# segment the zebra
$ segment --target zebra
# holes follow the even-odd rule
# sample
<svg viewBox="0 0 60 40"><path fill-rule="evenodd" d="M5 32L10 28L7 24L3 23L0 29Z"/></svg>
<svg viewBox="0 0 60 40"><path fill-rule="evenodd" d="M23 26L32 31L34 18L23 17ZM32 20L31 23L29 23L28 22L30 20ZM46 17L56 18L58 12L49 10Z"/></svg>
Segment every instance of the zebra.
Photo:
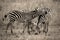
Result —
<svg viewBox="0 0 60 40"><path fill-rule="evenodd" d="M49 21L48 18L46 17L47 13L49 15L51 10L49 8L44 8L42 10L43 11L43 14L42 15L39 15L39 17L38 17L37 27L38 27L39 23L41 24L41 26L43 25L43 33L47 34L48 30ZM37 29L39 29L37 28ZM51 16L51 15L50 15Z"/></svg>
<svg viewBox="0 0 60 40"><path fill-rule="evenodd" d="M15 27L13 25L15 21L17 21L21 23L24 23L25 27L22 29L24 29L23 32L23 34L27 24L28 26L28 34L29 32L29 24L31 21L33 19L39 15L39 13L36 13L39 11L36 9L32 11L25 13L27 12L23 12L16 10L11 11L4 15L4 17L2 19L3 21L8 18L9 21L7 25L6 31L6 33L10 25L11 27L11 33L13 34L12 28Z"/></svg>

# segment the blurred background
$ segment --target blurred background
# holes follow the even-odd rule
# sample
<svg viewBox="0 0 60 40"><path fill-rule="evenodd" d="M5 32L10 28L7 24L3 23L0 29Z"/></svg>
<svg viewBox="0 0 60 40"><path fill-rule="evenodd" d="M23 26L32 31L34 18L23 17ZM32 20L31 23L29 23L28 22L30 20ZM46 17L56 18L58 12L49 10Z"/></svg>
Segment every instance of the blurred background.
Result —
<svg viewBox="0 0 60 40"><path fill-rule="evenodd" d="M52 17L51 21L52 19L51 23L52 21L51 25L60 25L60 21L59 23L60 19L60 1L58 0L0 0L0 19L6 14L10 11L13 10L20 10L29 11L33 10L37 7L41 8L46 7L50 8L52 11L51 12Z"/></svg>
<svg viewBox="0 0 60 40"><path fill-rule="evenodd" d="M0 0L0 25L2 25L2 19L5 14L7 14L9 11L11 11L11 10L19 10L19 11L24 10L24 11L31 11L31 10L34 10L36 7L40 8L47 7L51 9L51 20L50 20L49 33L48 34L51 34L49 36L46 37L44 35L42 36L41 35L37 37L37 36L34 37L32 36L32 37L30 36L28 37L29 40L40 40L41 39L41 40L60 40L60 28L59 27L60 27L60 0ZM3 40L9 40L10 39L10 40L13 40L13 38L14 38L14 40L17 40L17 38L15 36L12 36L10 35L10 37L6 35L5 36L3 34L5 32L0 30L0 34L2 34L3 36L0 35L1 36L0 38L1 40L3 39ZM24 40L28 40L26 39L27 38L25 35L23 38L21 36L19 36L18 40L23 40L24 39ZM20 37L23 39L20 39ZM0 26L0 27L2 27L2 26ZM9 38L7 39L7 37ZM35 19L36 20L37 18ZM5 38L5 39L2 38ZM21 25L20 25L21 26ZM1 29L1 28L0 28ZM16 31L17 32L17 31ZM17 37L18 37L18 36ZM13 37L13 38L12 38ZM15 37L15 38L14 37Z"/></svg>

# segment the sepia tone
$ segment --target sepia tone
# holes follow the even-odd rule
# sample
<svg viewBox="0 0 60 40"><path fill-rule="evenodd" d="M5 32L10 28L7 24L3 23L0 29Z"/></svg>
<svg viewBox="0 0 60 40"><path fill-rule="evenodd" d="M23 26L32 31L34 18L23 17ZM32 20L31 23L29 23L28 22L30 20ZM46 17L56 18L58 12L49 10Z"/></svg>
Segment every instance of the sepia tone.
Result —
<svg viewBox="0 0 60 40"><path fill-rule="evenodd" d="M0 40L60 40L60 27L59 29L60 25L60 21L59 23L60 19L60 0L0 0ZM51 10L50 13L51 16L47 18L49 18L49 23L47 35L46 35L43 33L37 34L39 35L34 35L34 33L30 34L30 36L27 32L27 29L26 29L24 34L21 35L21 33L23 29L24 25L23 27L23 23L16 24L18 23L16 22L13 24L14 25L13 32L15 34L11 34L10 30L11 31L10 29L12 28L9 27L6 34L5 30L6 32L6 23L7 25L8 21L3 22L2 19L3 18L5 14L9 13L11 11L16 10L25 12L29 12L34 10L36 8L40 8L38 9L45 8L46 7L49 8ZM38 17L37 17L33 19L32 22L33 23L35 24L35 25L31 24L30 27L32 25L32 27L35 27L36 24L37 23ZM48 16L49 16L49 15L48 14Z"/></svg>

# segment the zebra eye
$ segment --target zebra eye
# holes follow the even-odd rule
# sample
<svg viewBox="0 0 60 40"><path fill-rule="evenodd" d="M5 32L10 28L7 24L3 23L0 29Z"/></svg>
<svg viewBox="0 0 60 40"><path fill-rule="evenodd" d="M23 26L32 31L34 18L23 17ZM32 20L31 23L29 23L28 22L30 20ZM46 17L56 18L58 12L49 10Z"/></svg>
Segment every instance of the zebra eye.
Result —
<svg viewBox="0 0 60 40"><path fill-rule="evenodd" d="M7 16L8 15L3 16L6 18Z"/></svg>
<svg viewBox="0 0 60 40"><path fill-rule="evenodd" d="M47 11L45 11L45 14L47 14Z"/></svg>

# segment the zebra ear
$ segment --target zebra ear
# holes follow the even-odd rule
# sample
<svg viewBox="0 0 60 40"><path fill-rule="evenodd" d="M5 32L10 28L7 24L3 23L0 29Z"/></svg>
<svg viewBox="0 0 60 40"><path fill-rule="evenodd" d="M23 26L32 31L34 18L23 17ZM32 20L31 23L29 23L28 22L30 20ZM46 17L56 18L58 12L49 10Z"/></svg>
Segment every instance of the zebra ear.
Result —
<svg viewBox="0 0 60 40"><path fill-rule="evenodd" d="M38 10L40 8L37 7L33 10Z"/></svg>
<svg viewBox="0 0 60 40"><path fill-rule="evenodd" d="M33 12L37 12L39 8L37 7L36 7Z"/></svg>

